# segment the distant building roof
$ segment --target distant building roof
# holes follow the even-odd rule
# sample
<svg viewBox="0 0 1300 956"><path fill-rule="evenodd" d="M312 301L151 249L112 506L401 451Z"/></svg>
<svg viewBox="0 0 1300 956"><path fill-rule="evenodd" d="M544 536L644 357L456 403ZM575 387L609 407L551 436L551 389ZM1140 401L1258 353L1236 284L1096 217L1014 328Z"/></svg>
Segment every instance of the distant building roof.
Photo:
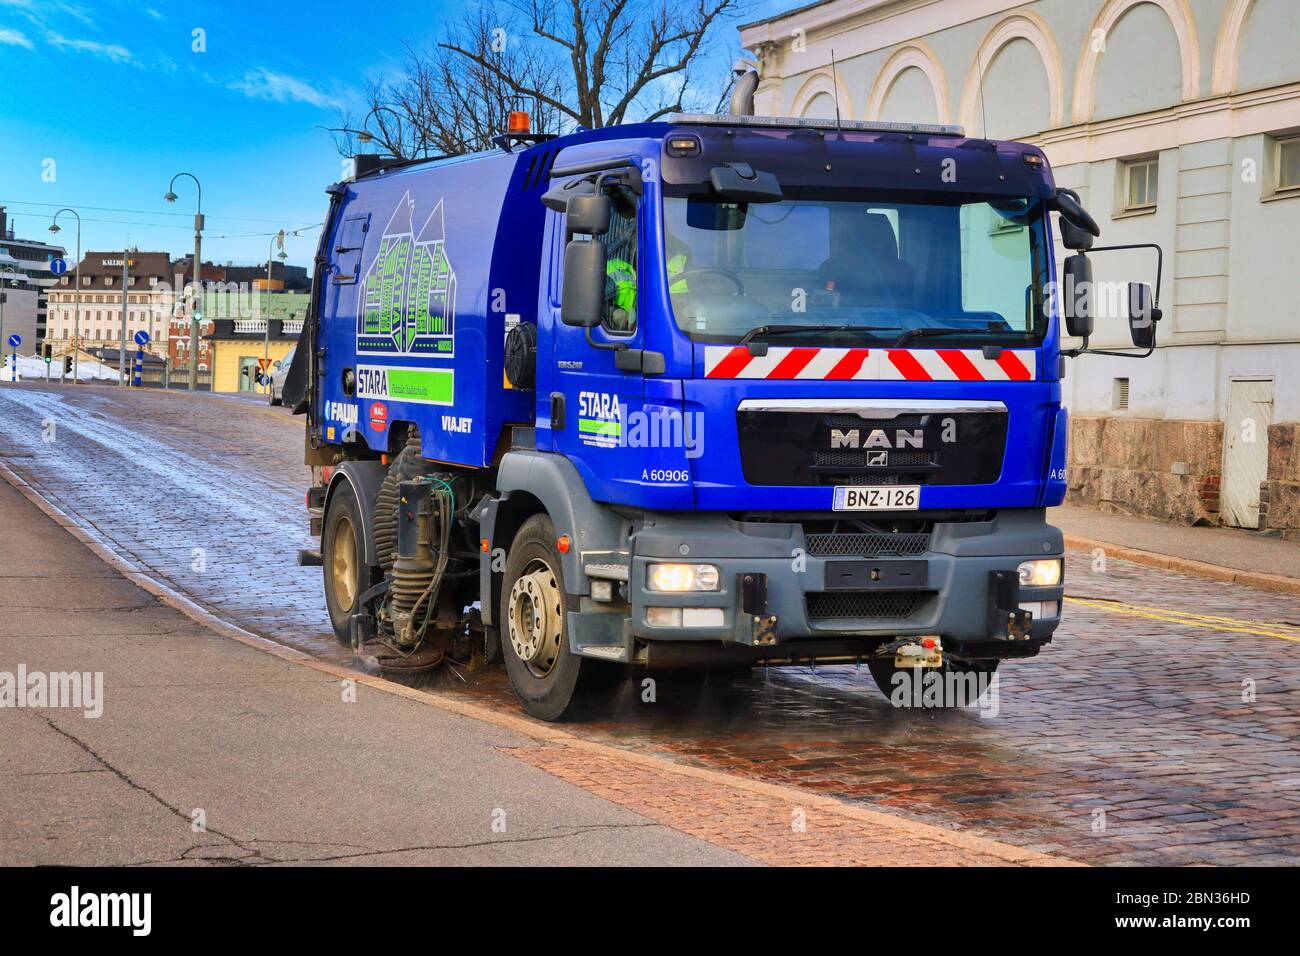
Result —
<svg viewBox="0 0 1300 956"><path fill-rule="evenodd" d="M173 272L170 256L167 252L129 252L133 264L128 271L130 275L138 277L154 277L171 281ZM121 276L124 255L123 251L97 252L92 251L85 254L80 264L80 273L83 278L107 275ZM70 268L64 279L74 271Z"/></svg>

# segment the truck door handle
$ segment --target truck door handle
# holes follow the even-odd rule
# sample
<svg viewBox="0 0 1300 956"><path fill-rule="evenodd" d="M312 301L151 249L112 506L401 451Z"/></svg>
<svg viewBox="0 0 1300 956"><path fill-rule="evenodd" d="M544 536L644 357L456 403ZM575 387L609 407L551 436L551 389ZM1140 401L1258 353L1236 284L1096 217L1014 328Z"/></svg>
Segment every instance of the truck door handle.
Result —
<svg viewBox="0 0 1300 956"><path fill-rule="evenodd" d="M565 426L565 395L560 392L552 392L550 397L551 405L550 417L552 430L563 430Z"/></svg>

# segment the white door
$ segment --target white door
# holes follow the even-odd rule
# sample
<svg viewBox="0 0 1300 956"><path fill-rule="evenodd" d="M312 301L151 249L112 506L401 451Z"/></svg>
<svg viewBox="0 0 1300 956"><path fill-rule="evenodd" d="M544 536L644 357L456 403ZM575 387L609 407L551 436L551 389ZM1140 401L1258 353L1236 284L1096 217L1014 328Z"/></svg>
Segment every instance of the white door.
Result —
<svg viewBox="0 0 1300 956"><path fill-rule="evenodd" d="M1256 379L1234 379L1229 382L1228 412L1225 427L1224 459L1221 493L1221 519L1224 524L1244 528L1259 528L1260 485L1266 479L1268 459L1268 426L1272 419L1273 385L1272 380Z"/></svg>

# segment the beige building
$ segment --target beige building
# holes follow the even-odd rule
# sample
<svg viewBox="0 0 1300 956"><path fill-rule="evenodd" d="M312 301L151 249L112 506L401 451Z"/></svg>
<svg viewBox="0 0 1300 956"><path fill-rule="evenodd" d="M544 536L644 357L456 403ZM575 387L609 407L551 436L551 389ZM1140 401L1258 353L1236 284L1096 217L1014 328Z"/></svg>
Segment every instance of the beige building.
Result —
<svg viewBox="0 0 1300 956"><path fill-rule="evenodd" d="M1165 249L1158 350L1144 361L1089 356L1071 361L1062 390L1072 413L1071 500L1179 521L1229 524L1300 537L1300 299L1290 287L1300 254L1300 2L1284 0L825 0L741 28L742 45L756 54L762 75L755 102L759 114L874 120L958 123L972 136L1024 140L1044 147L1059 185L1075 189L1103 228L1099 245L1156 242ZM1092 255L1097 280L1151 279L1154 254L1133 252ZM1093 347L1131 350L1124 322L1099 320Z"/></svg>

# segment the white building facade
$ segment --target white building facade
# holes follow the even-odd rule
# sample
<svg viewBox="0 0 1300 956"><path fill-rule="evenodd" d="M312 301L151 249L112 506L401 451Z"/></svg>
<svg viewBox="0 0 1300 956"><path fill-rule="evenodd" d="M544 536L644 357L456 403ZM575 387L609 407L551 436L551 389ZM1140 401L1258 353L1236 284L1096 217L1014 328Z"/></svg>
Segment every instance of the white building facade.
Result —
<svg viewBox="0 0 1300 956"><path fill-rule="evenodd" d="M1300 267L1300 4L1290 0L828 0L741 28L742 44L757 56L762 78L756 96L756 113L834 118L901 121L958 123L972 136L1029 141L1045 148L1058 185L1075 189L1103 228L1099 245L1155 242L1165 250L1158 350L1144 361L1093 356L1072 360L1063 390L1072 415L1071 498L1104 508L1187 522L1230 524L1300 538L1300 299L1294 286ZM1097 280L1153 280L1155 254L1146 251L1092 254ZM1099 319L1092 346L1132 350L1123 320Z"/></svg>

